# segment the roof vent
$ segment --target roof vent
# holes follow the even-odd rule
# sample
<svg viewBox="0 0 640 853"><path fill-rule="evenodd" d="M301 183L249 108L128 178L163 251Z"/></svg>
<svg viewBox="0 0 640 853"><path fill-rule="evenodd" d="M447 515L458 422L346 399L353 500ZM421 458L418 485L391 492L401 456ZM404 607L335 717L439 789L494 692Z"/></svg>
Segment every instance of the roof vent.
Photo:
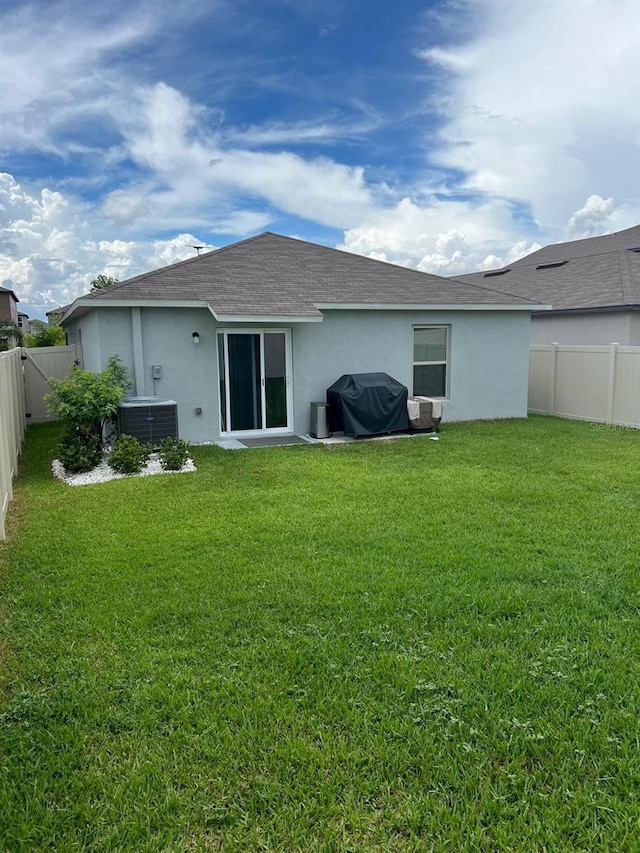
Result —
<svg viewBox="0 0 640 853"><path fill-rule="evenodd" d="M640 254L640 247L632 247L634 248L629 248L627 249L628 251Z"/></svg>
<svg viewBox="0 0 640 853"><path fill-rule="evenodd" d="M563 261L553 262L537 265L536 269L540 270L541 269L548 269L560 267L568 263L568 260L561 260Z"/></svg>
<svg viewBox="0 0 640 853"><path fill-rule="evenodd" d="M486 272L483 277L494 277L503 275L512 270L509 269L511 268L506 268L508 269L497 270Z"/></svg>

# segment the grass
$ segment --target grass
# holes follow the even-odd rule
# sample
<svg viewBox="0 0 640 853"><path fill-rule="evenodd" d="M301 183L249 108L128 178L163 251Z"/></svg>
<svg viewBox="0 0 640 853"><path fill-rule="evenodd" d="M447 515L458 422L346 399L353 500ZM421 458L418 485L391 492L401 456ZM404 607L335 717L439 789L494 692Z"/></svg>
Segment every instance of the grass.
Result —
<svg viewBox="0 0 640 853"><path fill-rule="evenodd" d="M0 667L0 849L8 851L547 851L637 851L640 847L639 651L640 433L541 417L524 421L447 425L438 444L425 438L326 447L302 446L235 452L195 447L197 473L69 488L48 473L56 427L30 427L8 546L0 548L5 655Z"/></svg>

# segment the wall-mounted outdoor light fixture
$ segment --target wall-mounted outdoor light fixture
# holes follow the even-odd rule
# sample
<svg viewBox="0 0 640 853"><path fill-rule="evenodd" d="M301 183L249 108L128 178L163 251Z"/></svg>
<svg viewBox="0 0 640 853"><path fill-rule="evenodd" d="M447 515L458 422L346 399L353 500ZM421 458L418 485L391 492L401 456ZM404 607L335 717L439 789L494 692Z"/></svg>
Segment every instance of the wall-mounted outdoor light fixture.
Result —
<svg viewBox="0 0 640 853"><path fill-rule="evenodd" d="M194 331L192 334L192 339L194 344L199 344L200 340L200 336L198 332Z"/></svg>

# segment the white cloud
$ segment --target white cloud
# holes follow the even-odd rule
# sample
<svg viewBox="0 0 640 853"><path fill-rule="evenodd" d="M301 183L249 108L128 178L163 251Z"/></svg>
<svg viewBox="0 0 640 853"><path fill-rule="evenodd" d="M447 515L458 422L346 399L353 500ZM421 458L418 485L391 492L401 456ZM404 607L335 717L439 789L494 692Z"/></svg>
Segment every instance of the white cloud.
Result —
<svg viewBox="0 0 640 853"><path fill-rule="evenodd" d="M60 193L45 189L36 195L21 187L10 175L0 173L0 210L2 214L0 237L0 284L13 290L30 312L40 315L59 304L66 304L89 289L91 280L100 273L112 275L120 280L195 255L193 245L207 245L204 241L190 233L182 233L171 239L149 241L113 239L95 239L94 233L101 225L88 222L86 207Z"/></svg>
<svg viewBox="0 0 640 853"><path fill-rule="evenodd" d="M318 223L336 228L347 227L367 213L372 204L372 195L364 180L364 170L359 167L351 168L325 158L308 161L293 153L283 152L275 154L241 151L229 151L222 157L229 167L226 173L229 186L234 186L246 193L255 194L284 211Z"/></svg>
<svg viewBox="0 0 640 853"><path fill-rule="evenodd" d="M595 190L615 197L619 204L633 204L637 218L640 212L639 162L638 86L638 8L636 0L583 0L579 3L541 0L535 3L514 3L509 0L486 0L480 7L474 6L476 30L472 40L444 52L437 49L422 52L423 59L450 72L446 88L445 123L435 161L466 173L464 184L469 191L518 200L531 205L534 217L549 230L560 229L574 210Z"/></svg>
<svg viewBox="0 0 640 853"><path fill-rule="evenodd" d="M452 71L459 72L467 70L469 63L463 51L452 51L436 47L428 49L415 51L415 55L419 58Z"/></svg>
<svg viewBox="0 0 640 853"><path fill-rule="evenodd" d="M573 213L569 219L566 229L567 239L572 240L591 237L606 232L607 224L611 215L614 211L614 198L603 199L597 195L591 195L586 201L583 207Z"/></svg>
<svg viewBox="0 0 640 853"><path fill-rule="evenodd" d="M108 113L124 94L115 83L119 76L105 70L103 62L107 56L145 38L161 24L163 16L142 4L113 9L101 4L79 4L71 2L55 2L44 4L27 4L11 9L0 16L0 50L3 73L3 97L0 103L0 115L3 125L2 148L58 151L65 154L69 142L62 144L56 140L56 131L76 121L86 121L88 114L98 115Z"/></svg>
<svg viewBox="0 0 640 853"><path fill-rule="evenodd" d="M288 124L281 122L269 122L262 125L251 125L245 128L232 128L225 132L225 138L230 145L254 148L262 146L286 145L310 143L326 144L360 136L370 131L380 124L380 119L369 117L367 119L353 122L339 121L332 121L325 119L295 122Z"/></svg>
<svg viewBox="0 0 640 853"><path fill-rule="evenodd" d="M165 240L156 240L146 247L146 256L142 262L143 269L138 271L144 271L172 264L196 256L195 246L203 246L207 252L217 247L200 243L194 235L187 233L182 233L173 238Z"/></svg>
<svg viewBox="0 0 640 853"><path fill-rule="evenodd" d="M271 214L262 211L246 210L237 210L226 215L215 224L215 230L217 233L234 235L251 235L265 230L270 224L273 218Z"/></svg>
<svg viewBox="0 0 640 853"><path fill-rule="evenodd" d="M123 127L131 155L137 163L175 182L196 172L206 174L216 153L214 141L207 143L204 136L198 138L198 119L204 115L204 109L190 102L188 98L172 87L163 82L151 87L140 87L133 96L141 107L129 118L130 130L125 123Z"/></svg>
<svg viewBox="0 0 640 853"><path fill-rule="evenodd" d="M174 215L185 210L212 209L221 203L232 212L234 197L270 205L282 211L333 227L348 227L364 215L372 205L371 191L366 185L363 168L346 166L327 158L305 159L296 153L254 151L227 146L218 133L207 133L204 119L207 112L173 88L163 83L150 88L139 89L138 95L142 107L137 113L134 121L129 120L125 132L131 157L152 174L157 188L150 193L149 202L156 209L173 211Z"/></svg>
<svg viewBox="0 0 640 853"><path fill-rule="evenodd" d="M364 255L419 269L423 271L448 276L501 265L540 247L534 243L518 242L519 231L513 220L513 208L502 200L474 203L467 201L445 201L433 199L423 207L406 197L393 209L372 211L362 224L346 231L342 248Z"/></svg>
<svg viewBox="0 0 640 853"><path fill-rule="evenodd" d="M153 213L154 207L147 190L131 188L126 190L119 189L111 192L107 195L102 205L102 213L118 225L128 225L141 218L147 217Z"/></svg>

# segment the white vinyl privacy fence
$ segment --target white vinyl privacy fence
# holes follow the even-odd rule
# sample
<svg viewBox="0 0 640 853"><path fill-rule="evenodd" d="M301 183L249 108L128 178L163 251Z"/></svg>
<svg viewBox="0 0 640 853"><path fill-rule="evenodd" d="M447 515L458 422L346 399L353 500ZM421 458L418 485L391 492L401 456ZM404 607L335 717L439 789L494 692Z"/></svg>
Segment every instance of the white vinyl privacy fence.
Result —
<svg viewBox="0 0 640 853"><path fill-rule="evenodd" d="M60 347L48 347L29 349L15 348L6 352L0 352L0 541L5 538L5 519L9 503L13 496L13 480L17 472L17 466L27 424L52 420L46 409L43 397L51 391L49 378L65 378L74 365L82 366L82 353L80 345Z"/></svg>
<svg viewBox="0 0 640 853"><path fill-rule="evenodd" d="M21 348L15 348L6 352L0 352L0 540L5 539L5 519L9 503L13 496L13 480L17 471L18 458L20 454L26 426L26 415L21 356Z"/></svg>
<svg viewBox="0 0 640 853"><path fill-rule="evenodd" d="M26 415L28 423L37 423L55 420L47 410L44 400L45 395L51 393L50 378L63 378L67 376L74 365L82 367L82 349L80 343L75 345L31 348L22 348L22 358L26 404Z"/></svg>
<svg viewBox="0 0 640 853"><path fill-rule="evenodd" d="M534 345L530 349L528 408L530 412L625 426L640 427L640 347L623 346L613 343L608 346L572 346L553 343L548 345Z"/></svg>

